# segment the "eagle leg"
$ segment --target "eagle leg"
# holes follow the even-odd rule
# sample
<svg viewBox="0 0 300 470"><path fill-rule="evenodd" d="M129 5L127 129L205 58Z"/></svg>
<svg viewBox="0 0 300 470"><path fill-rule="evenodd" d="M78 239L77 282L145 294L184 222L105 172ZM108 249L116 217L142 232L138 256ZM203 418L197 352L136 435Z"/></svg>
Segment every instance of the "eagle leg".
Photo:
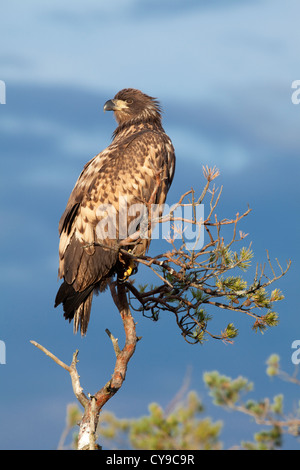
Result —
<svg viewBox="0 0 300 470"><path fill-rule="evenodd" d="M124 282L132 275L136 274L137 272L137 267L135 261L132 259L130 259L128 265L125 267L127 268L123 273L123 277L120 277L118 278L119 282Z"/></svg>
<svg viewBox="0 0 300 470"><path fill-rule="evenodd" d="M120 254L119 255L119 262L120 262L119 266L118 273L118 281L122 283L126 281L130 276L136 274L137 272L137 264L133 258L129 258ZM129 252L133 251L129 249L128 252Z"/></svg>

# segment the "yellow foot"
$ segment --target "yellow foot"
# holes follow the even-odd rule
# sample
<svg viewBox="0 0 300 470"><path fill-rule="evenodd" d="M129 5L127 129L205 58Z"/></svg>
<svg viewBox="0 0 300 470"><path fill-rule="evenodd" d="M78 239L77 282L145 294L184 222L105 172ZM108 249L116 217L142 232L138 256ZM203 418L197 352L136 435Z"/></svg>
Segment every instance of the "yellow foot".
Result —
<svg viewBox="0 0 300 470"><path fill-rule="evenodd" d="M123 277L118 279L120 280L118 281L125 282L131 275L136 273L137 269L136 265L133 259L130 259L129 264L126 270L125 272L124 270Z"/></svg>

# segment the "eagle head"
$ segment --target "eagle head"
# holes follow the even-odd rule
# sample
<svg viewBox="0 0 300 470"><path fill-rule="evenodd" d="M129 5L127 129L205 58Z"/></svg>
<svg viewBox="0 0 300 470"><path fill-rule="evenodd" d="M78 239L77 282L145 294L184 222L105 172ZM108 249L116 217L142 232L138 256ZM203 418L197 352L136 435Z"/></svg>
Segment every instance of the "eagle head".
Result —
<svg viewBox="0 0 300 470"><path fill-rule="evenodd" d="M104 111L114 111L115 118L119 125L124 124L129 121L136 121L161 120L161 109L158 101L154 98L143 93L139 90L130 88L126 88L118 92L113 99L107 101L104 106Z"/></svg>

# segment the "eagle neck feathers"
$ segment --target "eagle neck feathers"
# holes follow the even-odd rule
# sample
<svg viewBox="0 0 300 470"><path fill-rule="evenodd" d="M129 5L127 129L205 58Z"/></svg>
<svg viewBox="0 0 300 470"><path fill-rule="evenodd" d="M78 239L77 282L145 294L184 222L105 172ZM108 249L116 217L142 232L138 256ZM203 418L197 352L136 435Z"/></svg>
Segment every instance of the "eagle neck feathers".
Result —
<svg viewBox="0 0 300 470"><path fill-rule="evenodd" d="M148 119L142 118L138 118L132 119L121 124L116 128L112 135L113 140L120 136L128 136L136 133L146 129L156 131L165 132L162 126L160 117L155 118L150 116Z"/></svg>

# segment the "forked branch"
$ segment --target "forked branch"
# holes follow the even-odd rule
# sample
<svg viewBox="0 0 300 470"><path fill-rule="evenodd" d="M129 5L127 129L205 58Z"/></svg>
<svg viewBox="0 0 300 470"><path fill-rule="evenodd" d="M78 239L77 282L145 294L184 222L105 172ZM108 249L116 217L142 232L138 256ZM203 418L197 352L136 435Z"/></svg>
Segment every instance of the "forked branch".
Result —
<svg viewBox="0 0 300 470"><path fill-rule="evenodd" d="M57 364L64 369L69 372L72 381L73 391L77 399L84 408L84 412L80 424L78 440L78 450L93 450L97 448L95 436L100 412L105 404L121 387L125 379L127 370L128 362L134 353L137 341L135 324L128 304L125 285L120 283L111 283L111 291L113 299L119 311L123 323L125 334L125 344L122 350L119 347L118 342L108 330L106 330L112 342L116 357L114 370L111 378L96 394L86 396L80 384L80 377L77 370L78 354L78 350L74 353L72 362L69 366L55 356L55 355L35 341L30 342L42 351Z"/></svg>

